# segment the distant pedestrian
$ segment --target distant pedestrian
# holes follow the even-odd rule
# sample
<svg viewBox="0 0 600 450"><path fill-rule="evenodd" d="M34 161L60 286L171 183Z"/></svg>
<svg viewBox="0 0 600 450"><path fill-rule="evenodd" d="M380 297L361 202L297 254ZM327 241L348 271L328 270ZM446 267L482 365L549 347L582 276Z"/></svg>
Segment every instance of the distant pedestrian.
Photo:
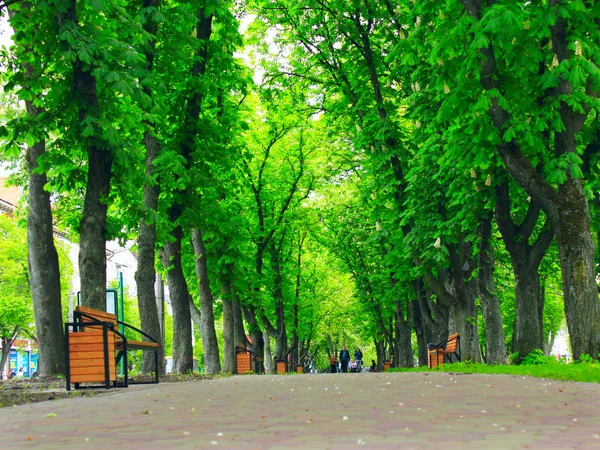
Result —
<svg viewBox="0 0 600 450"><path fill-rule="evenodd" d="M23 378L24 376L23 367L20 367L16 375L17 378Z"/></svg>
<svg viewBox="0 0 600 450"><path fill-rule="evenodd" d="M341 369L342 373L347 373L348 368L348 364L350 360L350 355L348 350L347 350L345 345L344 344L342 351L341 350L340 355Z"/></svg>
<svg viewBox="0 0 600 450"><path fill-rule="evenodd" d="M357 367L357 372L360 372L362 369L362 365L363 355L360 349L358 348L357 347L354 356L356 361Z"/></svg>
<svg viewBox="0 0 600 450"><path fill-rule="evenodd" d="M330 359L330 369L331 373L337 373L338 362L336 357L335 353L332 353Z"/></svg>
<svg viewBox="0 0 600 450"><path fill-rule="evenodd" d="M377 368L377 366L375 360L372 360L372 364L370 368L370 372L376 372Z"/></svg>

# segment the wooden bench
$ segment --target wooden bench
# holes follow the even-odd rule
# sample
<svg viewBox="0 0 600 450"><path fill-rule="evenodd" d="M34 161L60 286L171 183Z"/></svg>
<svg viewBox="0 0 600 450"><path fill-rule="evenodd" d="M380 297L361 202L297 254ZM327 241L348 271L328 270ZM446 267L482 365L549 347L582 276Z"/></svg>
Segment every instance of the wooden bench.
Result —
<svg viewBox="0 0 600 450"><path fill-rule="evenodd" d="M103 382L106 388L110 388L111 382L116 387L116 367L120 360L124 359L124 383L127 387L129 383L128 372L128 359L127 352L131 350L149 350L155 352L155 383L159 382L158 344L155 339L135 327L117 320L115 315L79 305L74 313L74 322L65 324L66 343L67 355L66 359L67 375L67 391L72 383L78 388L81 382ZM135 341L127 338L117 330L120 325L136 331L149 340L147 341Z"/></svg>
<svg viewBox="0 0 600 450"><path fill-rule="evenodd" d="M236 373L239 374L253 373L262 374L262 359L257 354L246 348L240 344L236 344Z"/></svg>
<svg viewBox="0 0 600 450"><path fill-rule="evenodd" d="M456 333L449 336L447 340L437 344L428 344L428 367L433 368L443 364L446 360L451 364L453 355L459 362L461 361L460 350L460 337L458 333Z"/></svg>

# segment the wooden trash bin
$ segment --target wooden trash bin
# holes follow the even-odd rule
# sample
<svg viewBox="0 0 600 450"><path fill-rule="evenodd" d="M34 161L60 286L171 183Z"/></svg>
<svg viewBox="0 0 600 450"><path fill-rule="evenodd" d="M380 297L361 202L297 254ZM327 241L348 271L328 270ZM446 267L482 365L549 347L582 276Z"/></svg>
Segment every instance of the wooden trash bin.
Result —
<svg viewBox="0 0 600 450"><path fill-rule="evenodd" d="M79 383L97 382L104 383L106 388L110 388L110 383L116 383L117 377L116 373L115 352L115 339L113 331L92 329L81 332L72 332L68 331L68 359L67 390L70 390L70 384L73 383L78 387ZM103 340L106 332L107 341Z"/></svg>
<svg viewBox="0 0 600 450"><path fill-rule="evenodd" d="M278 375L279 374L283 374L287 373L287 361L283 360L277 360L276 365Z"/></svg>
<svg viewBox="0 0 600 450"><path fill-rule="evenodd" d="M389 361L384 361L383 366L383 370L384 372L388 371L391 367L391 362Z"/></svg>
<svg viewBox="0 0 600 450"><path fill-rule="evenodd" d="M444 354L440 352L438 352L438 349L431 349L429 350L428 351L428 367L430 368L434 368L436 367L444 364Z"/></svg>
<svg viewBox="0 0 600 450"><path fill-rule="evenodd" d="M302 374L303 372L303 365L299 365L301 364L297 365L297 369L296 371L297 373Z"/></svg>
<svg viewBox="0 0 600 450"><path fill-rule="evenodd" d="M253 355L249 352L238 352L236 356L237 368L237 374L241 374L250 373L253 371Z"/></svg>

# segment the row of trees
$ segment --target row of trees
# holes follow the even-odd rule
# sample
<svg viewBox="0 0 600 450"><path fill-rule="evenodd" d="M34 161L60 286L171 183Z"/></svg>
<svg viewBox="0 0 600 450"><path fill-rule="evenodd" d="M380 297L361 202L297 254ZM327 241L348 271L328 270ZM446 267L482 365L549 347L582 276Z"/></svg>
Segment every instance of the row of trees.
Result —
<svg viewBox="0 0 600 450"><path fill-rule="evenodd" d="M165 271L173 310L173 368L179 373L192 370L191 319L199 324L207 373L235 370L235 344L246 345L249 335L254 352L269 357L272 338L274 358L290 358L293 365L307 356L335 351L335 335L353 334L374 345L380 361L393 355L395 366L413 366L413 334L416 338L420 363L425 363L426 343L444 340L451 330L460 332L463 356L473 361L507 362L507 341L517 358L547 346L549 332L558 329L557 313L545 318L544 311L556 311L555 294L561 292L553 266L560 262L565 309L574 357L598 354L599 311L593 241L595 200L598 139L598 8L586 1L539 5L528 2L441 2L281 0L243 4L212 1L71 2L44 0L0 3L9 14L16 46L4 53L6 89L14 91L27 110L1 127L6 157L23 161L28 173L29 217L29 271L40 351L40 374L62 372L59 268L52 238L53 221L79 235L82 303L102 309L106 284L105 240L135 236L138 244L138 298L142 328L151 335L160 336L154 288L157 267ZM256 14L242 44L238 18L245 9ZM215 312L223 317L223 341L216 339ZM346 305L356 319L342 319Z"/></svg>

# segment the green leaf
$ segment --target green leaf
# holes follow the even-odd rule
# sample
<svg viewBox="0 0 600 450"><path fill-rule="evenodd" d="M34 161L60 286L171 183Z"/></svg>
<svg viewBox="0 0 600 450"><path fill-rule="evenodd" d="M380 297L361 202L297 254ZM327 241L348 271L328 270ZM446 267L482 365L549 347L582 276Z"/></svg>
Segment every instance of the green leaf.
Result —
<svg viewBox="0 0 600 450"><path fill-rule="evenodd" d="M514 139L516 135L513 127L509 127L506 131L503 136L503 140L506 142L510 142Z"/></svg>
<svg viewBox="0 0 600 450"><path fill-rule="evenodd" d="M94 127L90 122L82 131L82 136L84 137L88 137L94 135L95 131Z"/></svg>
<svg viewBox="0 0 600 450"><path fill-rule="evenodd" d="M568 77L569 82L576 86L584 85L587 75L585 71L581 65L575 64L572 69Z"/></svg>

